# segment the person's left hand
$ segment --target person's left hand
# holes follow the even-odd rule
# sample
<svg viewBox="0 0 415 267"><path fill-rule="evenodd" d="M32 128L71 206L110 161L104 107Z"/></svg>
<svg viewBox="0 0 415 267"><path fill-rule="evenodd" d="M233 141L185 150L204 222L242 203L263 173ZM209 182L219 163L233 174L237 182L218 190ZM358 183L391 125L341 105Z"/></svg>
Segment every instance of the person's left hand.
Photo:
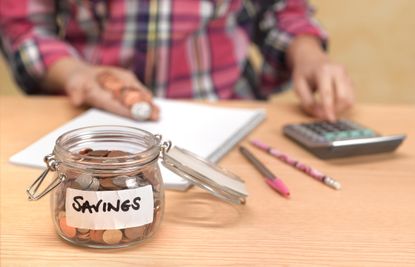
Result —
<svg viewBox="0 0 415 267"><path fill-rule="evenodd" d="M349 109L354 104L354 86L345 69L342 65L332 62L327 55L323 52L317 39L313 37L305 36L299 36L293 41L288 50L288 59L292 69L292 77L294 89L301 102L301 107L309 114L318 118L331 121L335 121L339 114Z"/></svg>

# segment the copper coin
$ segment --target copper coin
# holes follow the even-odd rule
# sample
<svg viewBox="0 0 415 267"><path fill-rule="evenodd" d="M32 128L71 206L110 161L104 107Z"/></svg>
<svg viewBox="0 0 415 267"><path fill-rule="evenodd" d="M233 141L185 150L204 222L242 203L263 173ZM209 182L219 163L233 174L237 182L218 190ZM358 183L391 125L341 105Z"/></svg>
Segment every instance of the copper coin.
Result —
<svg viewBox="0 0 415 267"><path fill-rule="evenodd" d="M112 150L112 152L111 150L107 156L108 157L121 157L131 155L131 153L126 152L118 150Z"/></svg>
<svg viewBox="0 0 415 267"><path fill-rule="evenodd" d="M122 239L123 234L122 233L120 230L105 230L102 236L103 241L107 244L111 245L119 243Z"/></svg>
<svg viewBox="0 0 415 267"><path fill-rule="evenodd" d="M77 232L81 234L84 234L89 233L90 229L77 228Z"/></svg>
<svg viewBox="0 0 415 267"><path fill-rule="evenodd" d="M131 240L133 240L137 239L141 237L143 237L144 233L146 229L146 226L139 226L141 227L137 227L127 228L123 230L124 232L125 237Z"/></svg>
<svg viewBox="0 0 415 267"><path fill-rule="evenodd" d="M88 156L95 157L105 157L111 152L108 150L92 150L87 153Z"/></svg>
<svg viewBox="0 0 415 267"><path fill-rule="evenodd" d="M79 171L78 171L74 169L67 169L64 173L67 179L69 180L73 180L77 178L80 174Z"/></svg>
<svg viewBox="0 0 415 267"><path fill-rule="evenodd" d="M125 106L130 107L134 104L143 100L142 94L137 90L137 91L130 90L128 93L126 93L122 101Z"/></svg>
<svg viewBox="0 0 415 267"><path fill-rule="evenodd" d="M103 179L99 179L100 184L102 188L110 190L115 190L120 189L119 187L112 182L112 178L105 178Z"/></svg>
<svg viewBox="0 0 415 267"><path fill-rule="evenodd" d="M103 238L102 238L104 230L91 230L90 233L90 239L95 242L98 243L103 243Z"/></svg>
<svg viewBox="0 0 415 267"><path fill-rule="evenodd" d="M100 86L107 90L114 91L120 91L123 86L123 82L116 76L111 73L112 72L104 71L106 72L102 72L97 75L96 78L97 81Z"/></svg>
<svg viewBox="0 0 415 267"><path fill-rule="evenodd" d="M90 148L85 148L81 150L77 153L83 155L87 154L87 153L92 151L92 149Z"/></svg>
<svg viewBox="0 0 415 267"><path fill-rule="evenodd" d="M70 238L74 238L76 235L76 228L72 227L67 225L66 221L66 217L61 217L59 220L59 226L62 232L66 237Z"/></svg>
<svg viewBox="0 0 415 267"><path fill-rule="evenodd" d="M66 217L66 215L65 211L60 211L57 213L57 217L59 221L62 217Z"/></svg>

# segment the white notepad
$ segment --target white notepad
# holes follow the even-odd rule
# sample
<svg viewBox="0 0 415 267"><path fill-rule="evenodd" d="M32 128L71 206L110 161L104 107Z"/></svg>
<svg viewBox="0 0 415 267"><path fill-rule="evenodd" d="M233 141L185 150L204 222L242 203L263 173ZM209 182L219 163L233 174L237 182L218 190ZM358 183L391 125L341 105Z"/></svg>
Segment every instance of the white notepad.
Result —
<svg viewBox="0 0 415 267"><path fill-rule="evenodd" d="M217 162L224 155L238 142L261 122L265 119L265 110L261 109L227 108L215 107L172 100L156 99L155 101L161 109L160 120L156 122L138 122L106 112L92 108L53 131L10 158L11 163L41 168L45 168L44 156L52 152L56 139L67 131L82 127L98 125L120 125L136 127L146 130L154 134L161 134L164 140L170 140L175 145L190 151L213 162ZM186 190L190 183L166 169L160 164L163 179L166 189Z"/></svg>

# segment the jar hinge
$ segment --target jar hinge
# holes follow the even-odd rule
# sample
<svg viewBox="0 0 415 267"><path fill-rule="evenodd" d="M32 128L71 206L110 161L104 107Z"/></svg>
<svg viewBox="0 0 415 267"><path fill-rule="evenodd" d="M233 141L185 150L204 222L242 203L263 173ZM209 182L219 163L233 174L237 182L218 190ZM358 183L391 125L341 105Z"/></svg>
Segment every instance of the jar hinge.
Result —
<svg viewBox="0 0 415 267"><path fill-rule="evenodd" d="M55 188L62 182L67 178L64 174L59 174L42 192L36 195L36 193L45 178L49 172L50 171L55 172L53 171L57 171L60 162L55 159L53 154L50 154L46 156L45 155L44 160L48 168L44 171L42 173L33 183L26 191L29 200L33 201L34 200L38 200Z"/></svg>

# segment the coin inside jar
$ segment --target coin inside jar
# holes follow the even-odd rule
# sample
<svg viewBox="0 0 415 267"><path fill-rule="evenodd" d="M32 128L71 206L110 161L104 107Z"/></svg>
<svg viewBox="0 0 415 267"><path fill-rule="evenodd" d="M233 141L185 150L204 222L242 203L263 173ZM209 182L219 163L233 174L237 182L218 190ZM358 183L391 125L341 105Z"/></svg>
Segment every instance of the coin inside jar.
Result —
<svg viewBox="0 0 415 267"><path fill-rule="evenodd" d="M122 239L122 232L119 230L106 230L105 232L104 230L102 237L103 241L107 244L112 245L119 243Z"/></svg>
<svg viewBox="0 0 415 267"><path fill-rule="evenodd" d="M147 177L143 170L150 166L158 169L157 160L158 154L153 154L146 160L144 165L140 166L143 158L137 151L137 155L118 149L108 149L99 143L99 149L95 149L93 144L88 144L87 148L77 148L76 157L71 158L75 164L67 164L59 171L68 176L53 192L53 218L56 222L55 226L59 227L58 233L66 240L82 246L103 248L108 247L124 247L144 240L151 236L151 231L159 224L160 216L158 216L159 210L155 207L155 203L160 203L160 198L164 201L164 195L158 191L161 181L160 172L148 172L149 175L153 175L157 177ZM145 216L150 219L142 220L121 219L117 217L124 213L126 219L137 215L141 206L141 211L146 211ZM130 165L124 172L121 168Z"/></svg>
<svg viewBox="0 0 415 267"><path fill-rule="evenodd" d="M64 216L59 219L59 226L64 235L69 238L72 238L76 236L76 228L72 227L67 225L66 221L66 217Z"/></svg>

